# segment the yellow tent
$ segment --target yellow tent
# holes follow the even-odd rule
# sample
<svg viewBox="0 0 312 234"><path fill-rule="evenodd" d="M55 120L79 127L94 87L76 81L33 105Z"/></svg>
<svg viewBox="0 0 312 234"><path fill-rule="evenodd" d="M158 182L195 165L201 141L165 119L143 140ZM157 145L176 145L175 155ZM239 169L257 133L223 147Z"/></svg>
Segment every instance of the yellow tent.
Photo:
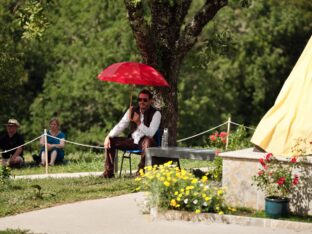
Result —
<svg viewBox="0 0 312 234"><path fill-rule="evenodd" d="M298 140L299 138L307 140L308 142L312 141L312 35L309 41L296 64L283 86L277 98L273 107L267 112L258 125L254 134L251 140L251 142L268 152L281 156L291 156L294 154L291 149ZM311 154L311 146L310 149L306 148L308 154Z"/></svg>

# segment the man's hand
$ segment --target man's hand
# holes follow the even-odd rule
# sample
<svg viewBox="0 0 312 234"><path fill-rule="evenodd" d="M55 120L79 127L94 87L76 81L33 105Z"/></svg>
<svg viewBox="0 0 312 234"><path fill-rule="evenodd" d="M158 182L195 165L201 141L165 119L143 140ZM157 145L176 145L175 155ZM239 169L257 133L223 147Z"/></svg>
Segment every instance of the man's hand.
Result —
<svg viewBox="0 0 312 234"><path fill-rule="evenodd" d="M131 121L137 124L138 127L141 123L140 119L140 115L138 113L134 112L133 119L132 117Z"/></svg>
<svg viewBox="0 0 312 234"><path fill-rule="evenodd" d="M109 149L111 147L110 143L110 139L109 136L106 136L105 140L104 141L104 147L105 149Z"/></svg>

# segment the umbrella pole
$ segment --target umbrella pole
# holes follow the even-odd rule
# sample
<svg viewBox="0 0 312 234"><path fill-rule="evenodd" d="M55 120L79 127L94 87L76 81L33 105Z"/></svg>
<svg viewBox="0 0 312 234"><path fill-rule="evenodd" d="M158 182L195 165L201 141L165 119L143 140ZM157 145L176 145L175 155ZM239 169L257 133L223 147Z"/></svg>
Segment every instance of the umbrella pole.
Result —
<svg viewBox="0 0 312 234"><path fill-rule="evenodd" d="M132 108L131 110L132 104L132 96L134 85L131 85L130 95L130 99L129 114L129 118L131 121L132 112Z"/></svg>
<svg viewBox="0 0 312 234"><path fill-rule="evenodd" d="M130 96L130 109L132 105L132 97L133 89L134 85L131 85Z"/></svg>

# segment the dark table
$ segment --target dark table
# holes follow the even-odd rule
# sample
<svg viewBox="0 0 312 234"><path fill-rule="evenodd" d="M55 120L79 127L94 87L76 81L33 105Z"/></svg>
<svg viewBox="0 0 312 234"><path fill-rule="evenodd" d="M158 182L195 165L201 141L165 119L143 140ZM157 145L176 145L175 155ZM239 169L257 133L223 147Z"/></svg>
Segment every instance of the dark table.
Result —
<svg viewBox="0 0 312 234"><path fill-rule="evenodd" d="M202 160L206 160L210 161L214 160L215 156L216 155L215 150L207 149L197 149L185 147L152 147L146 149L146 155L145 164L146 166L151 165L152 165L152 157L159 157L177 159L185 159Z"/></svg>

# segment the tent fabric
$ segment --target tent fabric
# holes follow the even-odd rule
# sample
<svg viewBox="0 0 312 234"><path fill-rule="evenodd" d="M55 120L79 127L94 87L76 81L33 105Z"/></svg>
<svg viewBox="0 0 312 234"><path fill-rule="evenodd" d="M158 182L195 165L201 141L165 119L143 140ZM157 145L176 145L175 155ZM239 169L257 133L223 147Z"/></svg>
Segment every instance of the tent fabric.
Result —
<svg viewBox="0 0 312 234"><path fill-rule="evenodd" d="M300 139L306 140L308 143L312 141L312 35L307 44L300 57L289 76L285 82L277 98L273 107L267 112L258 125L251 140L251 142L265 150L279 156L294 156L295 154L292 149L296 142ZM311 154L311 147L305 148L307 154Z"/></svg>

